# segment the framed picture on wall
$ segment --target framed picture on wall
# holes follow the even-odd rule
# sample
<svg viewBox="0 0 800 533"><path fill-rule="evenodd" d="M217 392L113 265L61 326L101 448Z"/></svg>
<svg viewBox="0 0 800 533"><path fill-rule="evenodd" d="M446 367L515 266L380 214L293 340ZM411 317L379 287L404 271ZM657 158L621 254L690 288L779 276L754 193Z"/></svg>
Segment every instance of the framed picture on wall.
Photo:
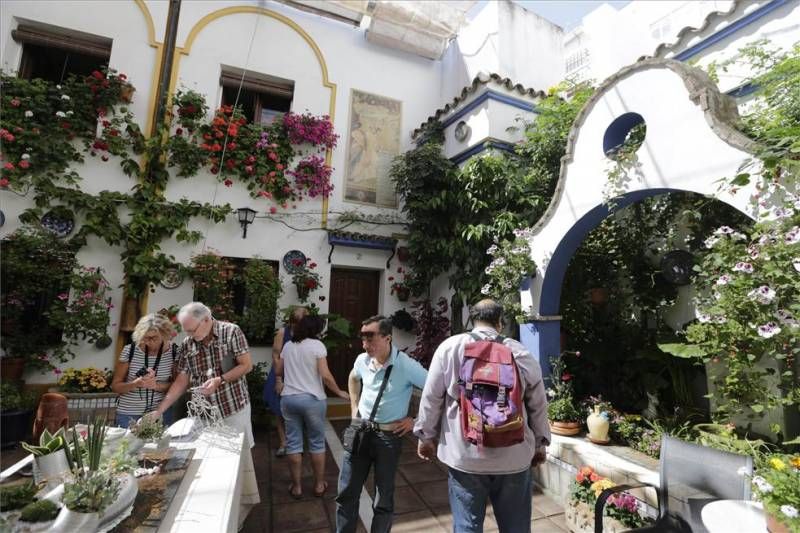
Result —
<svg viewBox="0 0 800 533"><path fill-rule="evenodd" d="M392 208L396 208L398 204L395 188L389 177L389 171L393 158L400 154L401 144L401 124L402 102L389 98L352 89L350 97L350 116L344 194L347 201Z"/></svg>

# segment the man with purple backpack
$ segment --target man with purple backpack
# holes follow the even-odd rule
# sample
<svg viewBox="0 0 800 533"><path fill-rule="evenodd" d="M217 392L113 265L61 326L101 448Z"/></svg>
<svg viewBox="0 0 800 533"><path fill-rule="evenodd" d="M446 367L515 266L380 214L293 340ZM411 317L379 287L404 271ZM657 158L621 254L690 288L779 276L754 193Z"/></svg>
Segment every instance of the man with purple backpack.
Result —
<svg viewBox="0 0 800 533"><path fill-rule="evenodd" d="M469 312L475 327L471 332L450 337L438 347L431 361L414 432L419 439L418 456L429 461L436 455L448 468L449 498L455 533L482 533L487 501L491 501L500 532L524 533L531 531L532 487L531 467L545 462L545 447L550 443L545 389L539 364L519 341L500 336L503 307L492 300L485 299L473 306Z"/></svg>

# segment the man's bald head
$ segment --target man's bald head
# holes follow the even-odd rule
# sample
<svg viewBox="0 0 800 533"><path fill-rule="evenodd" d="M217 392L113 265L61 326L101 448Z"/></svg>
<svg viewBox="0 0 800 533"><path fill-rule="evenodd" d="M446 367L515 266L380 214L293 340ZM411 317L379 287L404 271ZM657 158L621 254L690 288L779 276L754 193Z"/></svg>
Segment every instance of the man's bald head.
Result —
<svg viewBox="0 0 800 533"><path fill-rule="evenodd" d="M482 323L493 327L499 331L503 314L503 306L491 299L483 299L471 307L470 312L470 317L475 325Z"/></svg>

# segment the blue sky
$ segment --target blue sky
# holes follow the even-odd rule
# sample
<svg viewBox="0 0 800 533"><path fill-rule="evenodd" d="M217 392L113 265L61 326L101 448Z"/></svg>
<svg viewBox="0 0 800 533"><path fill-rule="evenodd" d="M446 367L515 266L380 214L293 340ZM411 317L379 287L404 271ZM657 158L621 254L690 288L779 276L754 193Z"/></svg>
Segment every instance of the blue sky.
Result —
<svg viewBox="0 0 800 533"><path fill-rule="evenodd" d="M617 9L619 9L631 2L628 0L609 0L609 1L597 0L514 0L516 3L558 25L567 30L571 29L577 25L582 17L604 3L608 3Z"/></svg>

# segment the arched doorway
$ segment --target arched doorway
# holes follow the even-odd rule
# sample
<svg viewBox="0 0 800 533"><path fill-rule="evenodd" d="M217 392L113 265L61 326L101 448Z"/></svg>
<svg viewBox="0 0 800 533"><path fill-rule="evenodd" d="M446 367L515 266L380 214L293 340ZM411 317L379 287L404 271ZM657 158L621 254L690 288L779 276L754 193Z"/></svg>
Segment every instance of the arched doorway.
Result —
<svg viewBox="0 0 800 533"><path fill-rule="evenodd" d="M754 218L756 206L750 201L753 190L745 188L734 194L720 187L720 179L733 177L750 157L753 143L732 126L738 115L734 100L721 94L705 73L679 62L667 60L646 60L625 68L604 82L582 110L572 128L554 197L545 214L535 227L531 241L532 255L537 264L537 272L530 289L521 292L522 303L534 320L521 326L521 340L538 359L545 375L549 375L549 358L560 352L560 318L558 314L561 288L568 263L585 236L613 212L646 198L674 191L692 192L717 199ZM636 150L636 163L622 179L617 179L609 201L608 181L615 168L616 149L632 128L646 122L646 135Z"/></svg>

